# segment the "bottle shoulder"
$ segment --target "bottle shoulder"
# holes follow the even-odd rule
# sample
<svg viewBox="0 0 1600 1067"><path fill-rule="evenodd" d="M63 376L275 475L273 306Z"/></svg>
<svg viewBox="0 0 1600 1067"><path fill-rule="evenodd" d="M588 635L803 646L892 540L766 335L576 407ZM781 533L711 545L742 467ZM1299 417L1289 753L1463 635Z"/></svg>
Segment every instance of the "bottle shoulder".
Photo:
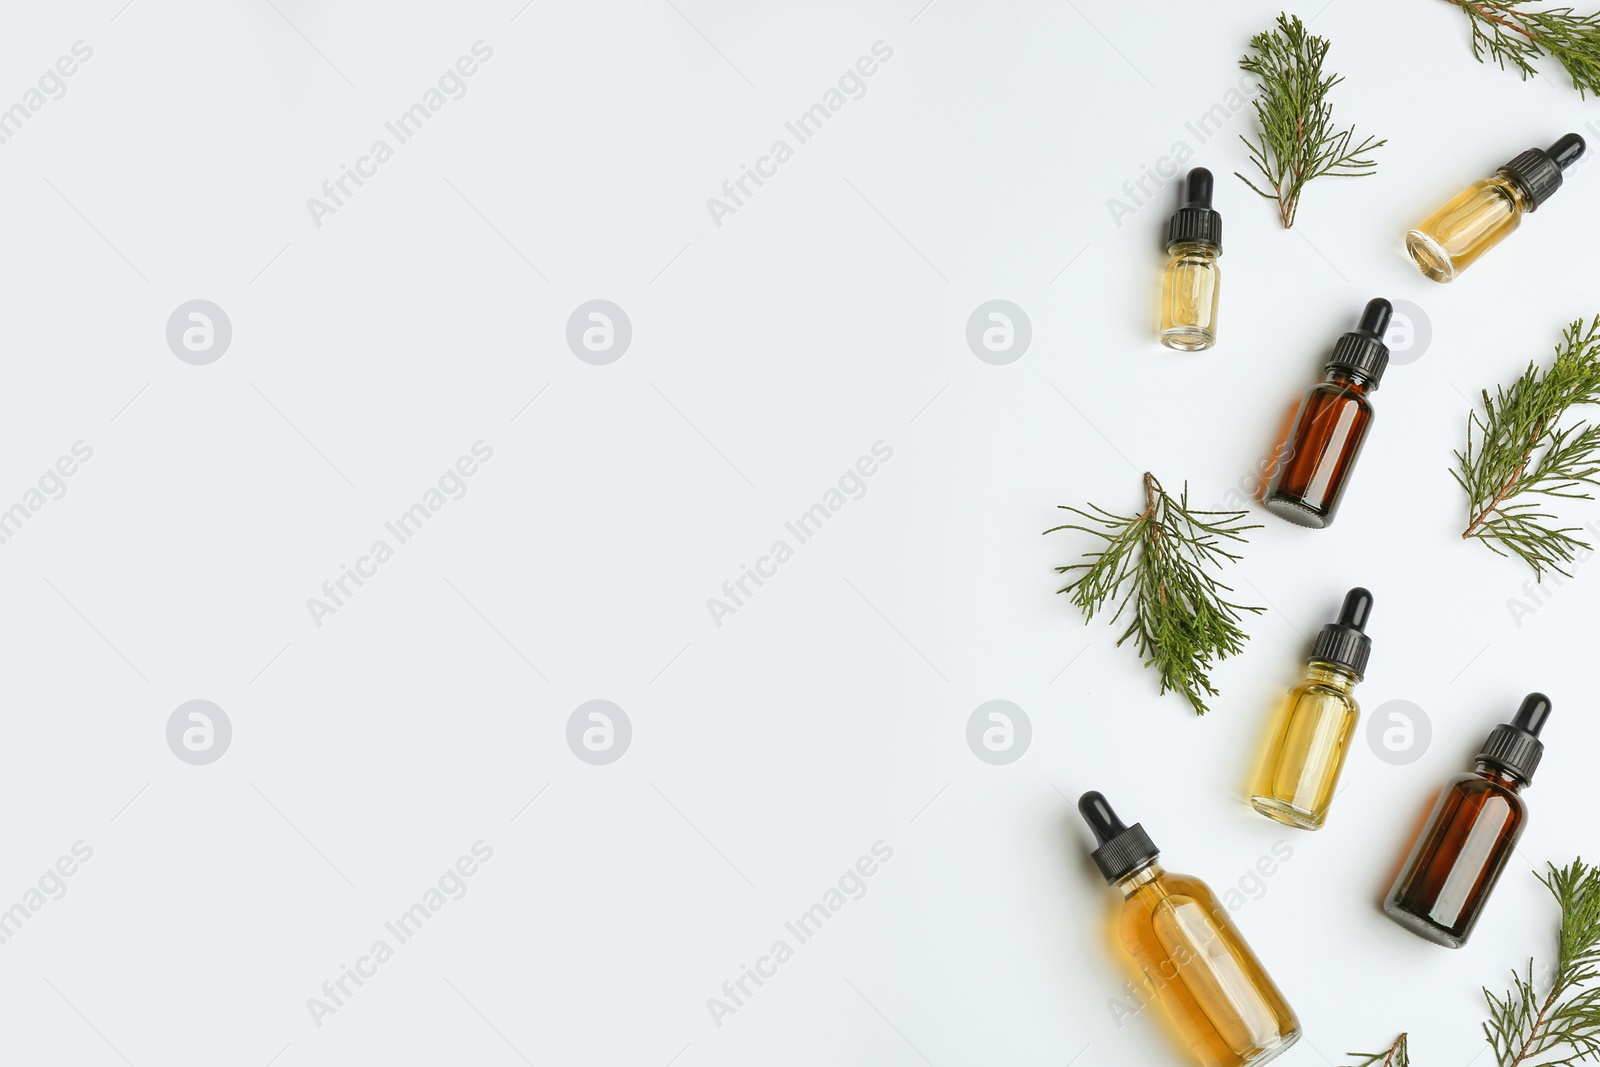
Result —
<svg viewBox="0 0 1600 1067"><path fill-rule="evenodd" d="M1369 416L1373 413L1373 406L1365 390L1353 386L1346 382L1326 379L1315 384L1310 391L1309 396L1328 406L1351 404Z"/></svg>
<svg viewBox="0 0 1600 1067"><path fill-rule="evenodd" d="M1482 804L1496 798L1502 801L1518 819L1526 815L1527 804L1520 792L1520 786L1509 785L1498 777L1490 777L1476 771L1468 771L1455 776L1447 782L1446 790Z"/></svg>

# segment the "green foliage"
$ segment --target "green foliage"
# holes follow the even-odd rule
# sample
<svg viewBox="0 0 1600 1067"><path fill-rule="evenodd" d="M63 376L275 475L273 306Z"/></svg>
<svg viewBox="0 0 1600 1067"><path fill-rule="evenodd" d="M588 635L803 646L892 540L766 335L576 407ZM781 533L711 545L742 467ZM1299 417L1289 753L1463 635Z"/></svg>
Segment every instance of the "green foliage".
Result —
<svg viewBox="0 0 1600 1067"><path fill-rule="evenodd" d="M1581 97L1591 93L1600 94L1600 12L1579 15L1570 7L1542 7L1520 0L1446 0L1466 12L1472 29L1472 55L1482 63L1492 58L1501 69L1515 69L1525 81L1538 73L1533 61L1548 55L1564 66Z"/></svg>
<svg viewBox="0 0 1600 1067"><path fill-rule="evenodd" d="M1508 388L1497 388L1494 397L1482 391L1483 413L1470 413L1466 451L1455 453L1457 468L1450 473L1468 496L1468 523L1462 538L1476 538L1501 555L1515 555L1529 564L1540 578L1547 568L1564 574L1578 551L1592 547L1579 537L1580 527L1556 526L1556 516L1543 509L1551 498L1592 499L1583 486L1600 484L1600 425L1581 422L1563 424L1563 417L1575 406L1600 403L1600 319L1599 315L1586 326L1580 319L1567 326L1550 369L1541 372L1532 362Z"/></svg>
<svg viewBox="0 0 1600 1067"><path fill-rule="evenodd" d="M1600 870L1578 859L1562 869L1547 864L1547 874L1538 877L1559 904L1560 918L1557 959L1547 992L1537 993L1532 957L1523 972L1512 971L1512 988L1500 997L1483 988L1490 1016L1481 1028L1493 1054L1495 1067L1570 1067L1600 1056ZM1348 1053L1360 1058L1349 1067L1409 1067L1406 1033L1401 1035L1385 1054Z"/></svg>
<svg viewBox="0 0 1600 1067"><path fill-rule="evenodd" d="M1130 620L1117 645L1133 638L1146 666L1158 669L1161 693L1180 691L1200 715L1208 710L1203 697L1216 695L1208 674L1213 662L1240 652L1247 637L1239 625L1243 612L1262 612L1262 608L1232 604L1223 595L1233 592L1209 571L1240 558L1227 550L1227 542L1245 543L1244 532L1260 525L1241 525L1245 512L1190 510L1186 484L1178 500L1168 496L1150 472L1143 475L1146 506L1140 513L1125 517L1091 504L1089 510L1060 506L1089 524L1069 523L1046 531L1076 530L1105 541L1101 550L1084 553L1082 562L1056 568L1061 574L1081 573L1063 589L1088 620L1109 605L1114 605L1113 624L1128 611Z"/></svg>
<svg viewBox="0 0 1600 1067"><path fill-rule="evenodd" d="M1499 998L1484 988L1491 1019L1483 1025L1485 1036L1495 1054L1498 1067L1538 1063L1542 1067L1564 1067L1600 1055L1600 973L1600 871L1577 860L1560 870L1549 864L1547 875L1539 877L1560 905L1561 921L1557 962L1549 990L1542 996L1536 992L1531 957L1523 974L1512 971L1513 988Z"/></svg>
<svg viewBox="0 0 1600 1067"><path fill-rule="evenodd" d="M1341 131L1333 126L1328 92L1344 78L1324 73L1324 63L1329 46L1328 39L1311 34L1297 16L1278 15L1275 30L1254 35L1249 44L1256 54L1242 57L1240 67L1258 78L1261 84L1253 105L1262 131L1256 141L1241 136L1266 188L1235 172L1257 194L1277 202L1283 227L1292 228L1304 186L1318 176L1362 176L1374 173L1375 165L1369 154L1386 142L1368 137L1354 144L1354 127Z"/></svg>
<svg viewBox="0 0 1600 1067"><path fill-rule="evenodd" d="M1388 1049L1377 1053L1346 1053L1346 1055L1357 1058L1347 1067L1410 1067L1408 1047L1408 1034L1402 1033Z"/></svg>

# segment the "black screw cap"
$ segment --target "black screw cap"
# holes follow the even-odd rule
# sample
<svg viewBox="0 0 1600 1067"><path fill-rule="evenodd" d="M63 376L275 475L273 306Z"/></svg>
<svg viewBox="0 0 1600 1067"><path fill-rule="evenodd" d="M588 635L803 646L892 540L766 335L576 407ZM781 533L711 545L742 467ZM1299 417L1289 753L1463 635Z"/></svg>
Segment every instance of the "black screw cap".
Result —
<svg viewBox="0 0 1600 1067"><path fill-rule="evenodd" d="M1496 726L1490 734L1478 756L1478 761L1492 764L1521 779L1525 784L1529 783L1541 759L1544 746L1538 737L1549 716L1552 707L1550 699L1541 692L1526 695L1512 722Z"/></svg>
<svg viewBox="0 0 1600 1067"><path fill-rule="evenodd" d="M1326 365L1326 369L1342 371L1360 376L1368 380L1368 389L1376 391L1389 361L1389 351L1383 340L1393 311L1390 301L1382 298L1375 298L1367 303L1357 329L1341 335Z"/></svg>
<svg viewBox="0 0 1600 1067"><path fill-rule="evenodd" d="M1197 243L1211 247L1221 254L1221 215L1211 208L1214 182L1211 172L1205 168L1193 168L1186 178L1184 203L1170 219L1166 246L1169 250L1176 244L1187 242Z"/></svg>
<svg viewBox="0 0 1600 1067"><path fill-rule="evenodd" d="M1373 604L1372 594L1364 587L1354 587L1346 594L1338 620L1321 628L1313 647L1311 660L1326 662L1351 672L1359 679L1364 676L1371 648L1371 640L1364 632Z"/></svg>
<svg viewBox="0 0 1600 1067"><path fill-rule="evenodd" d="M1101 793L1091 790L1081 795L1078 805L1080 813L1094 832L1098 847L1091 853L1091 857L1109 884L1113 884L1147 866L1159 856L1159 851L1139 823L1128 828L1115 813Z"/></svg>

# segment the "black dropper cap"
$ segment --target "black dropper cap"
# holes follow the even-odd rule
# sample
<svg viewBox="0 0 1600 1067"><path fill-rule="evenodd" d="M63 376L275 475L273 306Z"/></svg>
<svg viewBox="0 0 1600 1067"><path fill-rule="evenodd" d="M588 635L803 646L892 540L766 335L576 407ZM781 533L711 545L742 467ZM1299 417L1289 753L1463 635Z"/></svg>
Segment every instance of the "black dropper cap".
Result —
<svg viewBox="0 0 1600 1067"><path fill-rule="evenodd" d="M1529 210L1535 210L1548 199L1563 184L1563 171L1582 155L1586 147L1583 138L1574 132L1560 138L1546 150L1534 148L1521 153L1501 169L1520 185L1530 201Z"/></svg>
<svg viewBox="0 0 1600 1067"><path fill-rule="evenodd" d="M1213 248L1221 255L1221 215L1211 207L1213 190L1213 176L1209 170L1196 167L1189 172L1186 179L1184 203L1171 218L1168 232L1167 249L1181 242L1194 242Z"/></svg>
<svg viewBox="0 0 1600 1067"><path fill-rule="evenodd" d="M1392 305L1384 298L1374 298L1367 303L1357 329L1343 334L1335 346L1325 368L1359 375L1368 380L1368 389L1376 391L1389 361L1389 351L1383 340L1392 312Z"/></svg>
<svg viewBox="0 0 1600 1067"><path fill-rule="evenodd" d="M1153 862L1159 855L1159 851L1139 823L1127 828L1100 792L1090 791L1081 796L1077 807L1095 835L1098 846L1090 856L1109 884L1113 884Z"/></svg>
<svg viewBox="0 0 1600 1067"><path fill-rule="evenodd" d="M1498 725L1490 734L1478 756L1478 761L1491 763L1520 778L1525 784L1530 782L1542 756L1543 746L1538 736L1551 711L1551 701L1543 694L1535 692L1527 695L1511 723Z"/></svg>
<svg viewBox="0 0 1600 1067"><path fill-rule="evenodd" d="M1311 660L1326 662L1351 672L1359 679L1363 677L1370 653L1371 641L1364 631L1373 603L1372 594L1365 588L1357 587L1350 589L1346 595L1337 621L1325 625L1319 633L1313 647Z"/></svg>

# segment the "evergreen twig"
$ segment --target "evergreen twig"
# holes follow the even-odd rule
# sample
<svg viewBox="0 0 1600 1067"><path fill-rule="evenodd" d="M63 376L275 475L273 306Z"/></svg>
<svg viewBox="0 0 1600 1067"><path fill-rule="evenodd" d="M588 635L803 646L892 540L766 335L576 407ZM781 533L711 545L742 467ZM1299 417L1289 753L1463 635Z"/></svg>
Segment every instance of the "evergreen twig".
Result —
<svg viewBox="0 0 1600 1067"><path fill-rule="evenodd" d="M1091 504L1088 509L1060 506L1088 524L1070 523L1044 531L1077 530L1105 541L1101 550L1082 554L1085 561L1056 568L1062 574L1082 573L1058 592L1068 593L1087 621L1109 605L1114 605L1113 624L1129 611L1130 619L1117 644L1133 638L1146 666L1158 668L1162 693L1172 690L1184 694L1199 715L1208 710L1204 697L1217 695L1208 675L1214 661L1240 652L1247 637L1239 625L1243 612L1259 613L1265 609L1231 603L1223 595L1233 591L1208 571L1240 558L1227 549L1227 542L1245 543L1243 532L1261 527L1241 524L1246 512L1190 510L1186 485L1176 500L1165 492L1152 474L1144 473L1145 508L1133 516L1122 516Z"/></svg>
<svg viewBox="0 0 1600 1067"><path fill-rule="evenodd" d="M1570 7L1538 7L1523 0L1447 0L1467 14L1472 29L1471 47L1474 58L1483 63L1492 58L1502 70L1515 69L1524 81L1538 74L1534 61L1548 55L1558 61L1568 73L1581 98L1590 93L1600 94L1600 13L1578 14Z"/></svg>
<svg viewBox="0 0 1600 1067"><path fill-rule="evenodd" d="M1577 552L1592 547L1578 536L1579 526L1556 526L1557 517L1526 497L1592 499L1584 486L1600 484L1600 424L1582 422L1563 424L1563 417L1575 406L1600 403L1600 315L1586 325L1580 319L1567 325L1552 365L1542 372L1532 362L1509 387L1497 387L1494 397L1482 390L1483 411L1469 414L1467 449L1455 453L1457 467L1450 473L1468 496L1468 523L1461 537L1478 539L1496 553L1522 558L1541 578L1546 568L1571 576L1564 566L1572 562Z"/></svg>
<svg viewBox="0 0 1600 1067"><path fill-rule="evenodd" d="M1401 1033L1392 1045L1386 1050L1374 1053L1363 1053L1347 1052L1345 1055L1358 1058L1348 1067L1410 1067L1407 1033Z"/></svg>
<svg viewBox="0 0 1600 1067"><path fill-rule="evenodd" d="M1368 137L1354 144L1354 127L1339 132L1333 125L1328 94L1344 77L1324 73L1324 63L1329 46L1328 39L1311 34L1297 16L1278 15L1275 30L1256 34L1249 42L1256 55L1242 57L1240 67L1258 78L1261 83L1253 105L1262 131L1255 142L1241 135L1265 188L1236 172L1243 182L1262 197L1277 201L1283 227L1292 228L1305 184L1320 176L1362 176L1374 173L1376 164L1369 154L1387 142Z"/></svg>
<svg viewBox="0 0 1600 1067"><path fill-rule="evenodd" d="M1561 908L1557 958L1548 990L1542 995L1537 992L1532 957L1522 972L1512 970L1512 988L1501 997L1483 988L1490 1018L1481 1027L1495 1058L1495 1067L1569 1067L1600 1056L1600 870L1577 859L1562 869L1548 863L1546 875L1537 875ZM1347 1055L1364 1057L1349 1067L1408 1067L1407 1038L1403 1033L1387 1053Z"/></svg>

